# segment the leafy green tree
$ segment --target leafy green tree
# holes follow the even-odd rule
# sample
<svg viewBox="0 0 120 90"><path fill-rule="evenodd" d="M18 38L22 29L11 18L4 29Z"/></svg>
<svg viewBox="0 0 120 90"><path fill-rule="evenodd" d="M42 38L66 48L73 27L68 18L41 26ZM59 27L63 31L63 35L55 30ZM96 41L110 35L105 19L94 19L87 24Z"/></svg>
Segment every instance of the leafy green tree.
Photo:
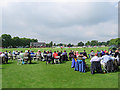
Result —
<svg viewBox="0 0 120 90"><path fill-rule="evenodd" d="M12 42L12 38L11 35L7 34L3 34L1 37L2 41L2 47L6 48L11 46Z"/></svg>
<svg viewBox="0 0 120 90"><path fill-rule="evenodd" d="M78 45L79 46L84 46L84 43L83 42L79 42Z"/></svg>
<svg viewBox="0 0 120 90"><path fill-rule="evenodd" d="M90 41L86 41L88 42L84 44L87 46L91 45Z"/></svg>
<svg viewBox="0 0 120 90"><path fill-rule="evenodd" d="M53 45L53 42L52 41L49 43L50 47L54 46Z"/></svg>
<svg viewBox="0 0 120 90"><path fill-rule="evenodd" d="M56 43L54 43L54 46L56 46Z"/></svg>
<svg viewBox="0 0 120 90"><path fill-rule="evenodd" d="M69 43L67 46L68 47L72 47L72 44Z"/></svg>
<svg viewBox="0 0 120 90"><path fill-rule="evenodd" d="M109 45L118 45L116 46L120 45L120 38L115 38L117 39L112 39L109 41Z"/></svg>
<svg viewBox="0 0 120 90"><path fill-rule="evenodd" d="M98 41L96 40L92 40L90 45L93 46L98 46Z"/></svg>
<svg viewBox="0 0 120 90"><path fill-rule="evenodd" d="M7 34L3 34L2 36L1 34L0 40L1 42L0 43L3 45L0 45L1 46L5 48L10 47L15 47L13 48L17 47L21 47L30 46L30 42L38 42L38 40L36 39L23 38L15 37L12 38L11 35Z"/></svg>

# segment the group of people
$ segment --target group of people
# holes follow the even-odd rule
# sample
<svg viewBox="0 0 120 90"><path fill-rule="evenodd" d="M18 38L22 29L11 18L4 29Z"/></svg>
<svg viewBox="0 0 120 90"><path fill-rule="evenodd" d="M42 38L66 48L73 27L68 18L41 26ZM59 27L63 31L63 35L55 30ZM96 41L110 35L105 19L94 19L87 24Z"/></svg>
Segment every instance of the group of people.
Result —
<svg viewBox="0 0 120 90"><path fill-rule="evenodd" d="M70 56L72 59L72 66L70 67L75 68L75 71L85 72L85 68L87 67L85 60L86 58L90 58L91 66L91 73L93 74L96 72L94 71L99 72L105 72L103 73L108 72L117 71L119 69L120 61L120 53L118 49L114 52L110 49L109 51L105 50L97 51L95 54L94 50L91 50L90 54L87 55L86 51L84 49L84 52L81 52L79 55L77 51L73 53L72 54L72 50L69 54L69 58ZM80 66L83 61L83 64L85 65ZM74 55L73 59L72 57L72 55ZM102 68L103 65L103 70ZM80 69L82 70L79 70Z"/></svg>
<svg viewBox="0 0 120 90"><path fill-rule="evenodd" d="M8 53L7 49L5 52L0 52L1 63L5 64L6 63L7 64L9 59L13 61L14 60L19 60L17 61L24 63L22 64L27 63L31 64L33 59L34 60L46 61L46 64L51 63L51 64L58 63L62 63L62 61L67 61L68 59L66 50L63 51L65 52L60 51L62 52L57 51L56 53L56 51L52 52L51 50L49 51L45 51L44 49L44 52L41 52L39 49L35 54L34 51L29 50L25 50L25 52L21 51L12 51L14 52L9 51Z"/></svg>
<svg viewBox="0 0 120 90"><path fill-rule="evenodd" d="M108 72L118 70L118 66L120 65L120 54L119 50L117 50L114 52L110 49L109 51L105 50L97 51L95 54L94 50L91 50L89 54L87 54L85 50L82 52L78 53L78 51L69 50L71 51L68 54L65 49L62 53L62 51L56 51L52 52L50 49L50 51L46 51L42 52L39 50L35 53L34 51L29 50L25 50L25 52L21 51L15 51L11 52L10 50L8 53L7 49L5 52L0 52L0 58L1 63L6 64L4 63L8 63L9 58L11 60L17 60L21 62L19 63L27 63L31 64L32 62L32 60L45 61L46 61L46 64L50 64L49 63L53 64L58 63L62 63L64 61L72 61L72 67L75 67L75 71L76 70L80 69L80 65L79 65L82 61L84 68L85 69L87 66L85 60L85 59L90 58L91 66L91 73L93 74L96 72L94 71L99 72ZM102 68L101 66L103 66L103 70ZM85 71L85 70L82 71L86 72Z"/></svg>

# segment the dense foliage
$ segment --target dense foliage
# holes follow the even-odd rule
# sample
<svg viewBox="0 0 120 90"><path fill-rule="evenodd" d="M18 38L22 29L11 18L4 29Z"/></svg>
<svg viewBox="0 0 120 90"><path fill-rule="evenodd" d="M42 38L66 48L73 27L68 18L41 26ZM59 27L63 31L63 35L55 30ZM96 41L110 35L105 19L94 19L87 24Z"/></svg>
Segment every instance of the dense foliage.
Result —
<svg viewBox="0 0 120 90"><path fill-rule="evenodd" d="M30 42L38 42L38 40L36 39L25 38L13 37L12 39L11 35L7 34L3 34L2 36L1 34L0 40L2 43L0 46L3 45L1 46L5 48L10 47L14 47L12 48L21 47L30 47Z"/></svg>
<svg viewBox="0 0 120 90"><path fill-rule="evenodd" d="M13 37L12 39L11 35L7 34L3 34L2 36L1 34L0 41L0 45L1 43L0 47L8 48L9 47L14 47L12 48L21 47L30 47L30 42L38 42L38 40L36 39L25 38ZM112 39L105 42L100 42L96 40L88 41L85 43L81 41L76 45L78 46L85 46L83 45L88 46L103 46L101 45L109 46L114 45L119 46L120 44L120 38L115 38L117 39ZM46 47L59 46L66 46L70 47L74 46L74 45L70 43L68 44L58 43L60 44L53 43L53 41L50 41L50 43L46 43Z"/></svg>

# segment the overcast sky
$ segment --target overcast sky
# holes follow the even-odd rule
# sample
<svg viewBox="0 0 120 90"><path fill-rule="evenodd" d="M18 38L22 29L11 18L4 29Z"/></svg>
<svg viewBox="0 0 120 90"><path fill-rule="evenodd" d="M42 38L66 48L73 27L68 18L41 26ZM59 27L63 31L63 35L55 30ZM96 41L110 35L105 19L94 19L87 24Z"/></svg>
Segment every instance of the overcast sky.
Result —
<svg viewBox="0 0 120 90"><path fill-rule="evenodd" d="M18 2L16 3L10 3L2 9L2 33L10 34L11 36L15 36L31 38L35 38L39 40L41 43L41 41L48 42L52 41L56 43L61 43L59 42L66 43L71 43L76 44L80 41L86 42L89 40L107 41L113 38L117 38L118 36L118 12L117 3L113 2L63 2Z"/></svg>

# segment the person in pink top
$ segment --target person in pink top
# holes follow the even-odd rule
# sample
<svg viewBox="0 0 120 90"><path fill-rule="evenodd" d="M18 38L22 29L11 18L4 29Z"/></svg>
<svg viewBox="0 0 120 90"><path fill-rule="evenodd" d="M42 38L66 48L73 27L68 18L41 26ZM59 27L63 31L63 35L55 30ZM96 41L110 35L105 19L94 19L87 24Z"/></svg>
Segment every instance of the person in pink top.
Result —
<svg viewBox="0 0 120 90"><path fill-rule="evenodd" d="M80 56L79 55L77 50L76 53L76 57Z"/></svg>

